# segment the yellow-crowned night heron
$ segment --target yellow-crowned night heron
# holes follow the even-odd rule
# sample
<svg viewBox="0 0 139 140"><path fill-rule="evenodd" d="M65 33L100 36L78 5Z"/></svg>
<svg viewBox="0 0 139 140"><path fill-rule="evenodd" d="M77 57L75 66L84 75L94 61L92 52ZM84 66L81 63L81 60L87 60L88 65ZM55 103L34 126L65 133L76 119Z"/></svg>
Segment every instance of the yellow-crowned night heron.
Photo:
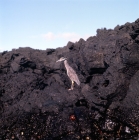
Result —
<svg viewBox="0 0 139 140"><path fill-rule="evenodd" d="M69 90L73 90L74 84L75 81L79 86L80 84L80 82L78 77L76 73L73 68L69 65L66 58L62 57L57 61L56 62L64 61L64 64L67 71L67 74L71 81L72 82L71 87Z"/></svg>

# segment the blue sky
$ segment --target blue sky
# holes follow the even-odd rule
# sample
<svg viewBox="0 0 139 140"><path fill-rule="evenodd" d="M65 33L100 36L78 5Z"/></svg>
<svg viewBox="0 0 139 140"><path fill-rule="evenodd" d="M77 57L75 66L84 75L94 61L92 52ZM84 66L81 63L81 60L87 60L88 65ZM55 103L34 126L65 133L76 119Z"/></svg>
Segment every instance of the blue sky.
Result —
<svg viewBox="0 0 139 140"><path fill-rule="evenodd" d="M139 0L0 0L0 51L8 50L9 51L15 48L24 47L28 46L35 49L39 49L44 50L48 48L53 48L62 47L66 45L70 41L75 42L82 38L87 39L88 37L96 35L96 29L105 27L108 29L112 29L117 25L122 25L128 22L134 22L139 16Z"/></svg>

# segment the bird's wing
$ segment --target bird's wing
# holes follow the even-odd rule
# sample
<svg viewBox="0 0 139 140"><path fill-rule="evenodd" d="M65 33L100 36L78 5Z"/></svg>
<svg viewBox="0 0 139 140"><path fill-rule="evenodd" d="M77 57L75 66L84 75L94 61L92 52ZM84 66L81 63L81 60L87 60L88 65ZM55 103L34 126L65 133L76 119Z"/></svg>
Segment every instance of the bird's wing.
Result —
<svg viewBox="0 0 139 140"><path fill-rule="evenodd" d="M73 69L72 67L69 67L67 71L67 74L72 81L75 81L79 86L80 84L80 82L78 77L76 73Z"/></svg>

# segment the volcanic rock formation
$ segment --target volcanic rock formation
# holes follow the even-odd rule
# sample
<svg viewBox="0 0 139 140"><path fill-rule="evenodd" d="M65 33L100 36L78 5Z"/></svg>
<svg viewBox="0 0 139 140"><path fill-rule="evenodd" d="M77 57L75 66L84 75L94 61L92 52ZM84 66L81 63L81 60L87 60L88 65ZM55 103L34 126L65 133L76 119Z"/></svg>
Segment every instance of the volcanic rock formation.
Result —
<svg viewBox="0 0 139 140"><path fill-rule="evenodd" d="M135 22L126 24L121 26L117 26L113 29L98 29L96 36L89 37L86 41L82 39L75 43L70 42L62 48L42 50L35 50L29 47L25 48L13 49L12 51L0 53L0 139L31 140L77 140L81 139L86 140L102 140L138 139L139 129L139 18ZM75 85L74 90L68 92L68 88L70 88L71 82L66 73L66 70L63 63L55 63L61 57L66 57L69 63L74 69L78 75L81 82L81 87Z"/></svg>

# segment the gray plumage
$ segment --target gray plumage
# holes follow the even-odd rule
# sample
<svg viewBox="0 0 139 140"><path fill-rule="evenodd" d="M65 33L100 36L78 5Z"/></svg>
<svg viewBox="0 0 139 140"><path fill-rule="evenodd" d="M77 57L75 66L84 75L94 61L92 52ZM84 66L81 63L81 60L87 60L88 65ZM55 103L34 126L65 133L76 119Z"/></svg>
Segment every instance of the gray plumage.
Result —
<svg viewBox="0 0 139 140"><path fill-rule="evenodd" d="M66 67L68 77L69 77L72 82L71 88L68 90L73 90L74 82L76 82L79 86L80 84L80 82L78 77L76 73L73 68L69 65L66 58L62 57L57 61L55 62L59 62L64 61L65 69Z"/></svg>

